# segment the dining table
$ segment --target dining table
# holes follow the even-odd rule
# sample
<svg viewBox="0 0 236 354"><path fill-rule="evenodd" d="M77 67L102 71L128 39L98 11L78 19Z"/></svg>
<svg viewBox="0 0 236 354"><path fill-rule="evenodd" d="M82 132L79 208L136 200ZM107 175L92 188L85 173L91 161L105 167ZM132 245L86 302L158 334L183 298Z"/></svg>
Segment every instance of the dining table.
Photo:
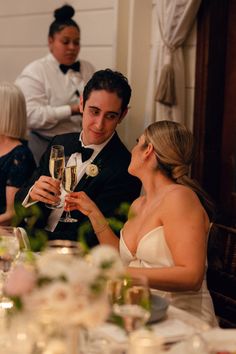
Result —
<svg viewBox="0 0 236 354"><path fill-rule="evenodd" d="M132 333L128 336L123 328L109 322L107 322L95 328L90 329L89 332L90 343L89 348L85 346L83 350L83 344L81 343L82 353L95 354L126 354L156 354L164 352L168 353L174 345L187 339L196 334L201 334L209 331L213 328L200 318L193 315L184 310L178 308L172 305L169 305L164 316L156 322L149 324L142 329L135 330L135 337L138 344L138 351L133 348L137 345L129 339L132 338L134 333ZM149 337L149 342L154 340L155 341L152 351L151 351L146 348L147 338L151 332L151 340ZM139 338L145 335L145 347L142 349L142 342ZM157 338L161 339L158 341L155 340Z"/></svg>
<svg viewBox="0 0 236 354"><path fill-rule="evenodd" d="M152 299L152 309L154 314L146 325L127 334L123 328L109 320L101 324L84 329L80 327L77 345L78 349L78 354L159 354L163 353L174 354L218 354L222 352L227 352L227 354L236 354L236 329L228 330L217 327L213 328L201 318L189 313L182 309L176 307L156 294ZM0 306L0 354L71 354L68 350L64 351L61 350L61 344L53 343L55 350L45 351L34 350L34 346L31 339L24 330L24 326L27 322L24 317L24 313L16 318L16 327L9 328L6 313L7 309ZM51 246L52 255L58 252L64 254L66 248L67 253L77 255L77 244L75 250L64 244L59 247L60 252L58 250L58 244L54 242ZM153 307L156 299L156 305L162 302L162 307L158 309ZM40 254L35 254L36 259L42 259ZM86 263L86 271L89 269Z"/></svg>

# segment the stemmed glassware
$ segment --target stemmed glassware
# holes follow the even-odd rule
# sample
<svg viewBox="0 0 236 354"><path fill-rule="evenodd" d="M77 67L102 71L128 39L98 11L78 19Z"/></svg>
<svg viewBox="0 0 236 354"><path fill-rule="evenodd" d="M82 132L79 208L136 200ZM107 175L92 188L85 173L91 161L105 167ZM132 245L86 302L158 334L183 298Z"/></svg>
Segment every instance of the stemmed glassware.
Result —
<svg viewBox="0 0 236 354"><path fill-rule="evenodd" d="M148 285L147 278L142 276L138 276L131 278L125 277L122 279L111 281L108 287L111 302L113 306L113 312L116 316L120 317L123 321L123 325L125 329L128 334L132 332L132 331L141 327L147 322L150 316L150 291Z"/></svg>
<svg viewBox="0 0 236 354"><path fill-rule="evenodd" d="M2 289L8 273L11 269L12 265L16 260L20 258L21 253L30 249L29 241L25 230L21 228L4 226L0 226L0 308L4 308L11 307L12 305L11 301L2 294Z"/></svg>
<svg viewBox="0 0 236 354"><path fill-rule="evenodd" d="M65 164L64 146L60 145L52 145L51 150L49 162L49 168L50 174L53 179L62 180ZM61 203L59 201L58 203L50 204L46 204L47 207L51 209L59 208L61 207Z"/></svg>
<svg viewBox="0 0 236 354"><path fill-rule="evenodd" d="M74 159L74 162L70 161L69 165L66 166L64 170L62 181L62 185L64 189L67 193L73 192L74 188L75 188L78 182L78 169L76 161L76 159ZM63 222L70 223L77 222L78 220L74 218L71 217L70 211L67 211L66 214L65 218L60 218L60 221Z"/></svg>

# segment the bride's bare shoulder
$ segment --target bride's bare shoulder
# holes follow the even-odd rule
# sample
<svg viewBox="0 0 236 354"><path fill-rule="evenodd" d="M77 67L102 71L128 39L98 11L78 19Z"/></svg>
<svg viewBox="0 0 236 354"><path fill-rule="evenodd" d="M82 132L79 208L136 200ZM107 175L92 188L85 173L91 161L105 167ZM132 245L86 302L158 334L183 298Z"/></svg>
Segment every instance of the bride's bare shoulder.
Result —
<svg viewBox="0 0 236 354"><path fill-rule="evenodd" d="M163 199L164 205L169 207L171 206L175 208L183 207L184 206L188 207L193 208L197 206L200 206L201 204L198 197L194 191L190 188L186 186L180 185L176 185L176 187L171 190L167 193Z"/></svg>

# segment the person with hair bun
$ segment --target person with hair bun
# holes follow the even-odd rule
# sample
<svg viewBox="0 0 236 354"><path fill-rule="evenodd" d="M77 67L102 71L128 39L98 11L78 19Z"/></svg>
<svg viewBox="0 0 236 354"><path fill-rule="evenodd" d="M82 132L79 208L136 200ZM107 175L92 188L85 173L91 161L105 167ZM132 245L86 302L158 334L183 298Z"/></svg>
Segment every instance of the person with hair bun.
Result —
<svg viewBox="0 0 236 354"><path fill-rule="evenodd" d="M35 164L33 156L26 143L26 126L27 122L25 101L24 96L20 89L16 86L7 82L1 82L0 85L0 225L10 225L14 212L14 198L16 193L23 184L28 177L29 179L35 168Z"/></svg>
<svg viewBox="0 0 236 354"><path fill-rule="evenodd" d="M15 82L22 90L26 98L29 134L29 145L34 155L37 164L52 138L56 135L71 132L77 132L81 130L81 113L79 107L79 98L83 91L84 86L93 74L95 70L92 64L84 60L76 61L80 50L80 42L81 32L77 23L73 20L74 12L73 6L65 5L53 11L55 19L51 24L49 28L48 39L48 43L50 54L27 65L22 72L17 78Z"/></svg>
<svg viewBox="0 0 236 354"><path fill-rule="evenodd" d="M83 192L73 192L66 197L66 210L78 210L88 216L100 243L111 245L119 249L122 260L127 267L127 271L131 276L142 275L147 277L153 292L168 298L173 305L197 316L212 325L217 325L211 297L207 288L206 277L206 267L207 241L213 204L198 184L189 177L189 172L193 157L193 135L184 125L171 121L159 121L149 125L137 141L137 145L133 148L131 161L128 170L131 175L139 178L143 184L144 194L135 200L130 207L129 218L121 231L119 240L115 236L105 218L94 202Z"/></svg>

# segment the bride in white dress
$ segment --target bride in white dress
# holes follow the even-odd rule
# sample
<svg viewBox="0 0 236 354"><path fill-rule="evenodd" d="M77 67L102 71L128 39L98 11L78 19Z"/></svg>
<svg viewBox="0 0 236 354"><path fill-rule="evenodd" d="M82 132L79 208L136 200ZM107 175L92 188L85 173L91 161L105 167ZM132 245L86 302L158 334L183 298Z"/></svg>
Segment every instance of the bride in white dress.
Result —
<svg viewBox="0 0 236 354"><path fill-rule="evenodd" d="M119 249L121 257L130 275L145 275L148 279L150 287L162 296L168 297L173 305L196 315L212 325L216 324L213 305L206 283L206 268L207 240L210 227L209 217L212 205L205 193L200 186L188 177L193 154L193 135L184 126L172 121L160 121L150 125L140 137L132 151L132 157L129 167L129 173L139 178L143 183L144 195L135 200L131 206L128 220L121 231L120 241L109 226L104 216L90 198L83 192L74 192L66 197L67 209L73 210L77 209L88 216L100 243L112 245Z"/></svg>

